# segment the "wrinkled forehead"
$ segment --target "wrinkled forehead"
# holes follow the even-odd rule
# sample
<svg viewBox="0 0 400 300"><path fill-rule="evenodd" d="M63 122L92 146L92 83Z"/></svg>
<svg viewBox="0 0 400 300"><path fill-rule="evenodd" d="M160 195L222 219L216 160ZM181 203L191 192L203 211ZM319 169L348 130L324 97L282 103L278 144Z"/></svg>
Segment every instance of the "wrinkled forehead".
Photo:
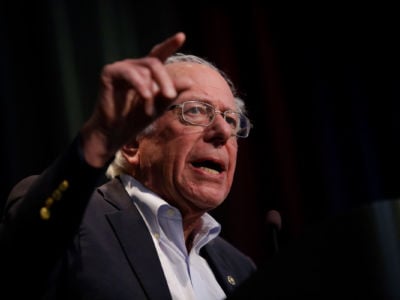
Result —
<svg viewBox="0 0 400 300"><path fill-rule="evenodd" d="M179 62L166 65L167 70L173 80L176 87L179 93L186 92L190 92L197 93L205 98L218 99L219 101L230 102L229 105L234 104L234 97L228 84L221 74L209 66L202 64L190 62Z"/></svg>

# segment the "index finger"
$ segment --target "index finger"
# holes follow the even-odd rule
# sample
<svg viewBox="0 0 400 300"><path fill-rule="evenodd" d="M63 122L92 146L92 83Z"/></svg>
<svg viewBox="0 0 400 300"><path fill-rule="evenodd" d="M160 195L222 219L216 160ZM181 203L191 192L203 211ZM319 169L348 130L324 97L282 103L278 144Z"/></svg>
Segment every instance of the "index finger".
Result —
<svg viewBox="0 0 400 300"><path fill-rule="evenodd" d="M168 38L162 42L154 46L148 55L153 57L157 57L159 59L163 62L171 55L175 53L179 48L181 48L185 41L186 37L184 33L183 32L179 32Z"/></svg>

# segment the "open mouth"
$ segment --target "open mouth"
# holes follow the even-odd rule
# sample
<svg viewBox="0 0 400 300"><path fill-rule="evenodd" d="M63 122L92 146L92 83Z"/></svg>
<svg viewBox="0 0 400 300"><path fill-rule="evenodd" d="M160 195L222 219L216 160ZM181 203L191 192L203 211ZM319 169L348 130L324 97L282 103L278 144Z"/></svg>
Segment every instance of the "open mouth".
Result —
<svg viewBox="0 0 400 300"><path fill-rule="evenodd" d="M196 168L198 168L202 170L211 174L219 174L224 171L225 171L225 167L222 164L215 161L209 160L204 160L200 161L192 162L192 165Z"/></svg>

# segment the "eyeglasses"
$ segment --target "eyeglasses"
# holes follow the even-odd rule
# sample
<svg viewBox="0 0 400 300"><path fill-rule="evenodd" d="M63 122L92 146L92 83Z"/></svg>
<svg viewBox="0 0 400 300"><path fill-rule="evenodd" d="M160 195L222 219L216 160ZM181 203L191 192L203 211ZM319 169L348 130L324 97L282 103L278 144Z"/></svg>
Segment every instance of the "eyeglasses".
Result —
<svg viewBox="0 0 400 300"><path fill-rule="evenodd" d="M216 113L221 114L226 122L230 125L232 130L232 134L238 137L243 138L248 137L252 125L250 121L244 114L231 110L227 110L223 112L215 109L212 105L202 102L194 100L190 100L192 101L187 101L180 104L173 105L169 107L169 111L180 107L181 116L182 120L192 125L196 125L206 127L210 125L214 121Z"/></svg>

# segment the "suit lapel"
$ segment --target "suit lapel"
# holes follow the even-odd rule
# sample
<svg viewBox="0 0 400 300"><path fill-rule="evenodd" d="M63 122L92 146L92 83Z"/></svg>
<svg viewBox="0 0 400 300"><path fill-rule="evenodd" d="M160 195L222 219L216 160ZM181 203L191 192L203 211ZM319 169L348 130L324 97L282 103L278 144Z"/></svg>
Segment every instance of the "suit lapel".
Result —
<svg viewBox="0 0 400 300"><path fill-rule="evenodd" d="M236 287L236 280L235 275L231 273L229 266L225 264L225 260L224 259L213 245L216 242L212 241L206 245L202 248L200 253L207 261L214 273L216 278L222 289L223 289L227 296L231 294Z"/></svg>
<svg viewBox="0 0 400 300"><path fill-rule="evenodd" d="M108 190L105 196L107 201L111 201L118 206L121 210L111 213L106 215L110 223L133 270L148 296L149 299L171 299L168 286L151 236L141 216L122 186L119 181L114 181Z"/></svg>

